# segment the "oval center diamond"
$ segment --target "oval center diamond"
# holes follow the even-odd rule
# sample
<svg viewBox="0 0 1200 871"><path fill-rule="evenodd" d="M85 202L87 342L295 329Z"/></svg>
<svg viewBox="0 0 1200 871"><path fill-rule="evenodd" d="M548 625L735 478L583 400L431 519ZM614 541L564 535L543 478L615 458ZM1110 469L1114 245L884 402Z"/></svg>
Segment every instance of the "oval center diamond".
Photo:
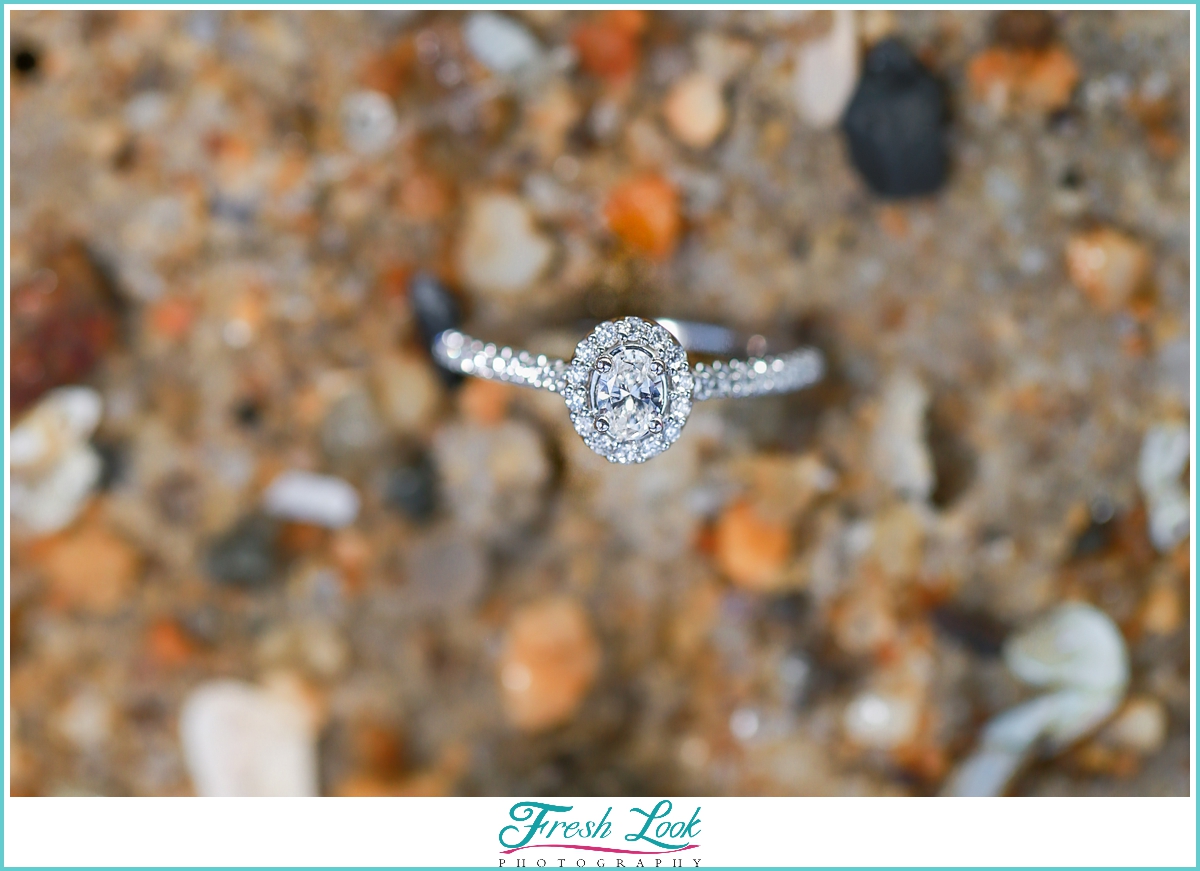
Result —
<svg viewBox="0 0 1200 871"><path fill-rule="evenodd" d="M590 394L593 410L608 422L608 434L620 441L632 441L643 437L651 432L655 421L662 421L665 411L667 393L665 373L654 374L653 367L654 359L647 351L636 347L627 346L615 348L607 356L612 365L605 371L595 367L591 374Z"/></svg>

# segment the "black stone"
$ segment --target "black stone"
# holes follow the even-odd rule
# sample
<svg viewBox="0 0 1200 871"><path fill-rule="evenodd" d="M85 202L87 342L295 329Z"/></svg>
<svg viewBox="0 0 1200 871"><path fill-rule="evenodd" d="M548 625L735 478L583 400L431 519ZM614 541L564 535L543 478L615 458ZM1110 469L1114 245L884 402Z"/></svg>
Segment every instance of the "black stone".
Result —
<svg viewBox="0 0 1200 871"><path fill-rule="evenodd" d="M891 198L917 197L933 193L943 185L949 172L946 137L947 101L942 83L897 39L888 39L876 45L866 57L862 76L842 121L851 160L871 189L880 196Z"/></svg>
<svg viewBox="0 0 1200 871"><path fill-rule="evenodd" d="M1071 555L1071 559L1084 559L1106 551L1112 542L1115 531L1115 525L1111 520L1102 522L1092 520L1076 539L1073 546Z"/></svg>
<svg viewBox="0 0 1200 871"><path fill-rule="evenodd" d="M39 52L31 46L14 46L12 50L12 65L15 72L24 77L30 77L36 74L39 64Z"/></svg>
<svg viewBox="0 0 1200 871"><path fill-rule="evenodd" d="M437 278L427 273L417 273L411 280L409 290L409 301L424 347L430 349L436 336L445 330L461 328L462 316L457 300ZM438 366L437 370L444 383L450 386L457 386L464 380L464 376L450 372Z"/></svg>
<svg viewBox="0 0 1200 871"><path fill-rule="evenodd" d="M994 656L1000 653L1005 639L1009 633L1009 627L984 612L962 607L954 603L948 603L932 610L933 624L938 633L962 644L974 653L985 656Z"/></svg>
<svg viewBox="0 0 1200 871"><path fill-rule="evenodd" d="M262 407L255 399L245 399L237 403L234 409L234 416L240 426L247 428L255 428L261 423L262 417Z"/></svg>
<svg viewBox="0 0 1200 871"><path fill-rule="evenodd" d="M422 454L389 471L384 486L383 498L386 505L411 520L419 523L428 521L437 509L437 472L427 454Z"/></svg>
<svg viewBox="0 0 1200 871"><path fill-rule="evenodd" d="M126 479L130 464L128 445L123 442L110 441L103 439L94 439L91 444L101 459L101 472L97 486L100 491L108 491L123 483Z"/></svg>
<svg viewBox="0 0 1200 871"><path fill-rule="evenodd" d="M278 567L277 545L279 526L273 519L260 514L251 514L241 519L232 527L209 544L205 557L205 566L212 578L221 583L246 588L260 588L269 583L277 573Z"/></svg>

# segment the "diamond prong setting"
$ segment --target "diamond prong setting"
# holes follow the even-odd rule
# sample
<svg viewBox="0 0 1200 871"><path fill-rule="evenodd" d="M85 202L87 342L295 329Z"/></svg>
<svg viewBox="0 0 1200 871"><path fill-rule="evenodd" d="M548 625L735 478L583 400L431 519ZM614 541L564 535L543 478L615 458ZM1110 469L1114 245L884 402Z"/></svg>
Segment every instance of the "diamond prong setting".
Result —
<svg viewBox="0 0 1200 871"><path fill-rule="evenodd" d="M566 368L564 396L575 428L590 448L615 464L641 463L667 449L679 436L691 410L694 381L684 349L664 327L635 317L601 323L577 346L575 356Z"/></svg>

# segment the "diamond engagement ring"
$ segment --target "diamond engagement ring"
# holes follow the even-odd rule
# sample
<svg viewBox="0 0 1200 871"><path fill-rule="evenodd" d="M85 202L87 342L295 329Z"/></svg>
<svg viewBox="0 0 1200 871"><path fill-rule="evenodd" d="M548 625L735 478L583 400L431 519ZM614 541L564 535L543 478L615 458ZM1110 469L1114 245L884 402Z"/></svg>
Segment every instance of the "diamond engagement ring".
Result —
<svg viewBox="0 0 1200 871"><path fill-rule="evenodd" d="M452 372L547 390L563 395L575 429L591 449L616 464L641 463L667 449L679 437L694 401L757 396L797 391L818 382L824 371L823 357L817 349L803 348L776 355L765 355L766 341L759 335L742 344L732 330L712 325L665 319L652 322L634 317L600 323L577 347L570 362L477 340L454 328L435 336L432 348L436 361ZM725 356L739 350L761 356L690 365L687 352Z"/></svg>

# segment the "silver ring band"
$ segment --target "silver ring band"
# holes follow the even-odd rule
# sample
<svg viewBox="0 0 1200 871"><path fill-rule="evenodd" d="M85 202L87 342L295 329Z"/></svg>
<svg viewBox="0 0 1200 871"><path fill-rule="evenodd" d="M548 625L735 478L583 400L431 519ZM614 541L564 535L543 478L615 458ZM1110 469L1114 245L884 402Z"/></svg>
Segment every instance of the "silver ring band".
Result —
<svg viewBox="0 0 1200 871"><path fill-rule="evenodd" d="M577 346L574 358L568 361L481 341L453 328L436 335L431 348L437 362L449 371L563 394L577 430L591 448L615 463L641 462L661 452L677 439L694 401L758 396L798 391L821 380L825 362L819 350L805 347L784 353L689 365L686 351L712 355L767 348L767 341L760 335L741 342L734 331L714 325L668 319L651 322L633 317L601 323Z"/></svg>

